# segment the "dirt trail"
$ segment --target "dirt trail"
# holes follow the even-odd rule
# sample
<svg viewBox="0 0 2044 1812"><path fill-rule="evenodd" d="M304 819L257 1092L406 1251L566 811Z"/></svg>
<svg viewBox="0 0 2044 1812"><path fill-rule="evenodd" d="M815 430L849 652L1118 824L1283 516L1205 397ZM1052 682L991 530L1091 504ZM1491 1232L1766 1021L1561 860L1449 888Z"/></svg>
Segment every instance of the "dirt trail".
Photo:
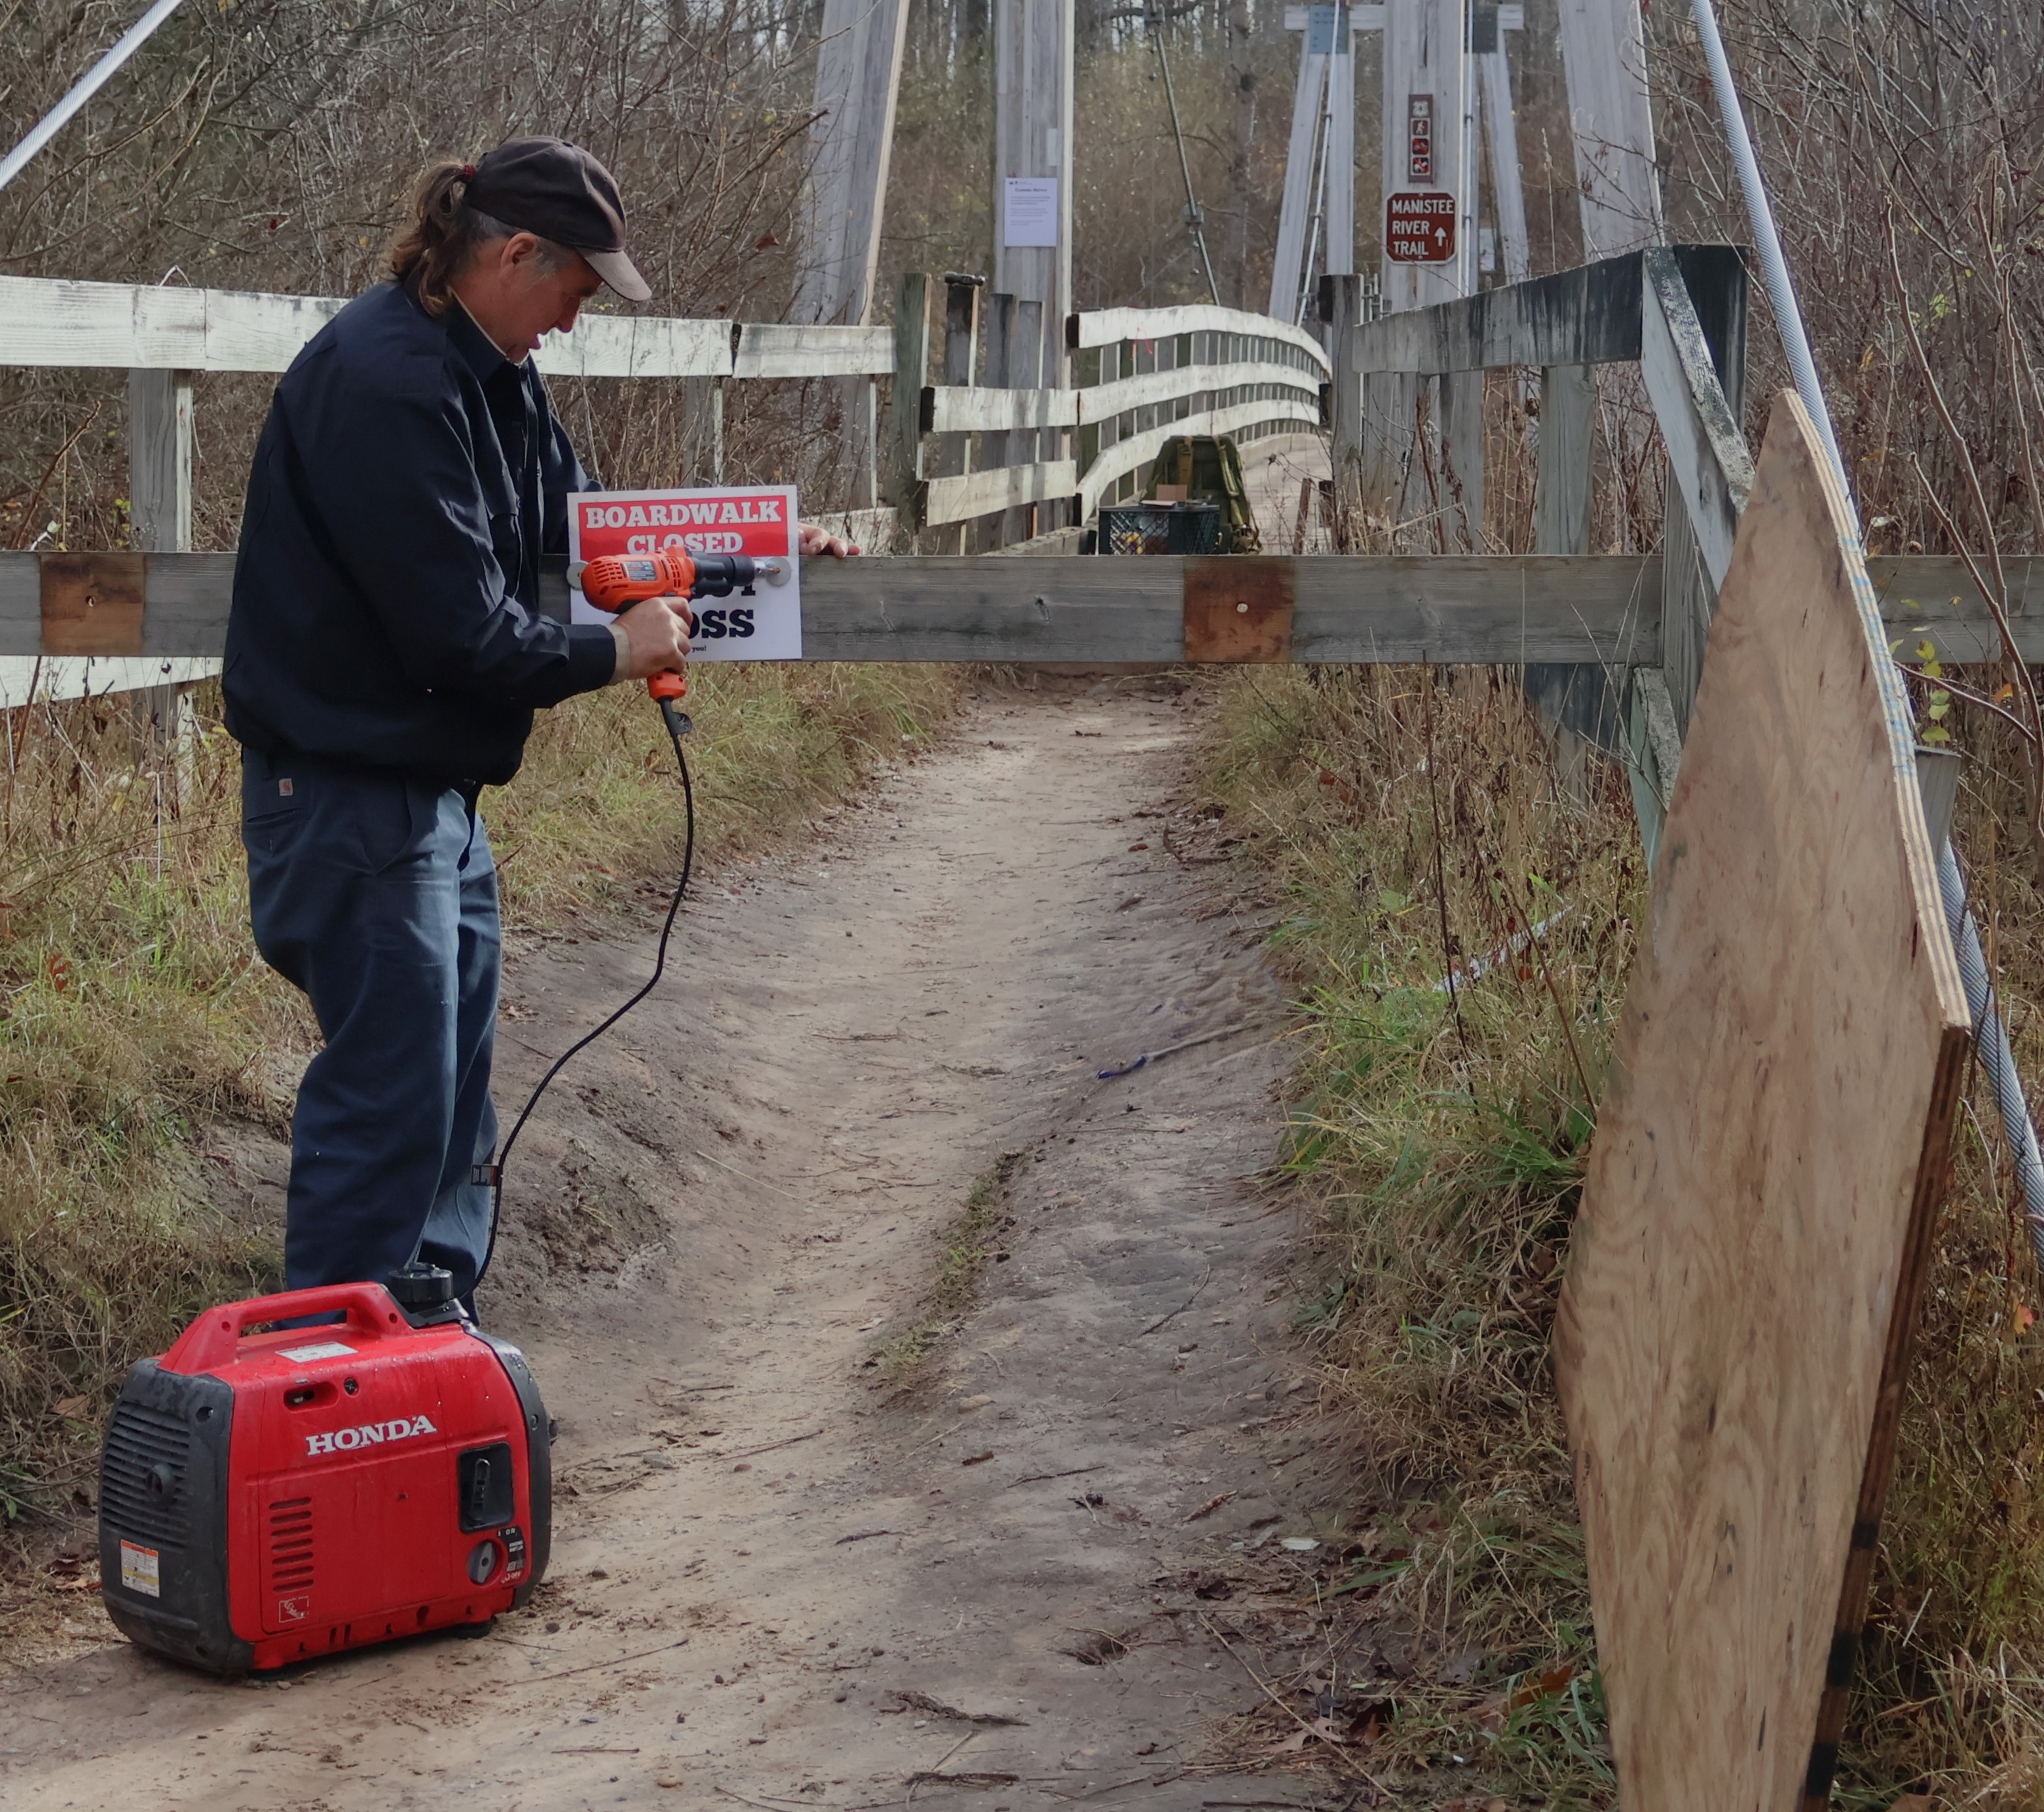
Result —
<svg viewBox="0 0 2044 1812"><path fill-rule="evenodd" d="M1155 1808L1309 1802L1304 1781L1242 1784L1191 1770L1263 1695L1209 1628L1229 1610L1212 1575L1297 1531L1313 1459L1280 1399L1293 1388L1270 1261L1287 1217L1256 1179L1274 1153L1283 1003L1257 955L1262 926L1220 908L1207 881L1219 829L1176 814L1197 698L1126 680L1069 695L984 699L947 752L894 777L796 856L702 890L677 974L528 1133L511 1191L521 1236L485 1319L525 1342L560 1426L555 1464L564 1480L549 1583L490 1637L371 1649L270 1683L219 1687L110 1641L95 1606L69 1618L68 1655L0 1683L0 1799L11 1807L267 1809L755 1805L782 1809L959 1802L997 1811L1095 1797ZM532 949L513 965L502 1095L643 975L647 946L628 940ZM917 1325L936 1243L980 1176L1009 1154L980 1304L936 1345L916 1389L889 1385L868 1357ZM609 1274L576 1275L595 1213L598 1251L658 1237ZM1226 1033L1114 1082L1093 1072L1181 1038Z"/></svg>

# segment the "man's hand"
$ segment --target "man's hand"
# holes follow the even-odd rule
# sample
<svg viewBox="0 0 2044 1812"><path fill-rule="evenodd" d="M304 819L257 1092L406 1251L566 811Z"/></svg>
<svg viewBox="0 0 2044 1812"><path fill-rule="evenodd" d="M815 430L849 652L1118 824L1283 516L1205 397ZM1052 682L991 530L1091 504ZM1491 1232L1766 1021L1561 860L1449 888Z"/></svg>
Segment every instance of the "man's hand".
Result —
<svg viewBox="0 0 2044 1812"><path fill-rule="evenodd" d="M647 679L663 671L685 671L693 621L685 601L670 596L643 600L613 618L613 631L621 636L618 663L613 675L615 680Z"/></svg>
<svg viewBox="0 0 2044 1812"><path fill-rule="evenodd" d="M821 526L804 522L798 525L800 554L809 556L826 556L840 559L859 556L862 552L858 544L847 538L834 536Z"/></svg>

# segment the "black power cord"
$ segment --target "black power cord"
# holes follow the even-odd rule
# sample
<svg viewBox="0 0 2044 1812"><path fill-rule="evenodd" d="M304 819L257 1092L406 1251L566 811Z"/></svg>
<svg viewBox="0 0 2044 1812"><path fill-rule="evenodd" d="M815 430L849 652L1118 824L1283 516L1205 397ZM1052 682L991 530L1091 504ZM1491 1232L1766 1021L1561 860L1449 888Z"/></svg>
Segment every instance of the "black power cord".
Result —
<svg viewBox="0 0 2044 1812"><path fill-rule="evenodd" d="M673 699L658 700L676 757L685 804L686 833L682 866L659 938L655 968L647 981L590 1032L574 1043L554 1062L532 1091L490 1168L492 1198L489 1237L483 1260L470 1291L471 1297L488 1272L497 1241L503 1197L504 1179L511 1152L539 1101L555 1079L574 1057L603 1036L651 993L661 979L667 963L670 939L691 875L696 831L691 779L682 748L682 739L692 728L691 721Z"/></svg>

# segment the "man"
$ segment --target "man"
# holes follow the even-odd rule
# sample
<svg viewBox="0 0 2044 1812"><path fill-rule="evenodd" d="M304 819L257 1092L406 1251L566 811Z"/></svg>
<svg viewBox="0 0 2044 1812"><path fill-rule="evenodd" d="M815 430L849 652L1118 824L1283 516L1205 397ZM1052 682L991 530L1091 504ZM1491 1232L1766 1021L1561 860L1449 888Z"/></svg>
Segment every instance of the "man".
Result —
<svg viewBox="0 0 2044 1812"><path fill-rule="evenodd" d="M244 828L255 940L267 960L309 996L325 1042L304 1075L294 1115L286 1244L287 1287L385 1279L415 1257L448 1267L466 1299L486 1250L496 1119L488 1092L501 951L494 867L475 803L481 787L512 779L537 709L609 683L683 668L691 624L679 600L642 602L610 625L566 625L538 614L540 558L567 551L567 494L592 487L529 360L546 333L571 331L581 306L604 284L633 302L651 294L628 256L617 186L589 152L554 138L505 143L476 165L438 164L421 180L412 220L390 249L391 279L354 301L304 348L279 386L252 467L236 574L224 675L227 725L244 746ZM858 552L805 525L804 553Z"/></svg>

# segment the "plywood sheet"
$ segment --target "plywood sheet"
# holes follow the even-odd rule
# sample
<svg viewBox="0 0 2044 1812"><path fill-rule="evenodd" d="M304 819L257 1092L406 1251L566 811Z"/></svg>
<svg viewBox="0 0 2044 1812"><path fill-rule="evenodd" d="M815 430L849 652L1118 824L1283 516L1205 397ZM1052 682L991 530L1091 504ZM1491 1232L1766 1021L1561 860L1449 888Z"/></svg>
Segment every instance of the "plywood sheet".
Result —
<svg viewBox="0 0 2044 1812"><path fill-rule="evenodd" d="M1907 717L1843 502L1801 406L1786 395L1777 402L1716 616L1653 889L1650 923L1601 1110L1556 1329L1556 1363L1574 1458L1622 1804L1650 1812L1788 1812L1829 1779L1830 1756L1814 1750L1834 1652L1846 1658L1862 1615L1869 1529L1887 1486L1899 1392L1930 1226L1942 1183L1968 1021L1914 779Z"/></svg>

